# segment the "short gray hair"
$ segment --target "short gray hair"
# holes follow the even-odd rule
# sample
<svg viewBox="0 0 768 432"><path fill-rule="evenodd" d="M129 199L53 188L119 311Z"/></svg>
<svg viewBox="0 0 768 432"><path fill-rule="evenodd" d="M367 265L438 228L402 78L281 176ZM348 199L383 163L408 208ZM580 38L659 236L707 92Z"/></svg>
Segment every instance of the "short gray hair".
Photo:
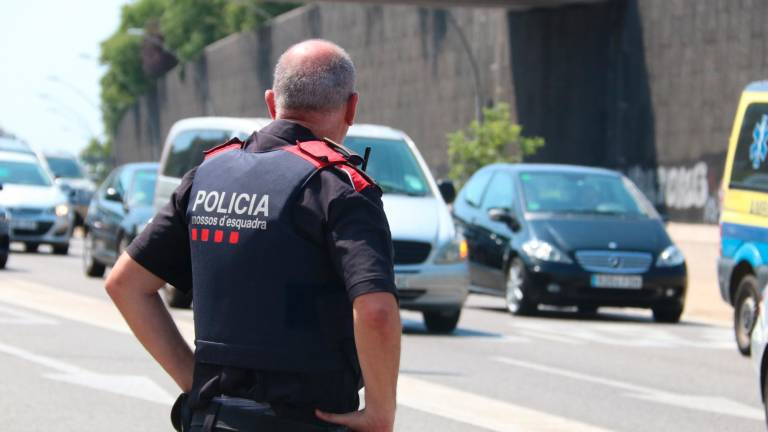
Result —
<svg viewBox="0 0 768 432"><path fill-rule="evenodd" d="M277 62L274 72L273 90L276 96L276 105L278 110L319 112L333 111L344 105L355 90L355 68L349 54L343 49L327 41L323 41L337 48L331 55L321 59L314 59L297 64L287 61L286 56L291 50L286 51Z"/></svg>

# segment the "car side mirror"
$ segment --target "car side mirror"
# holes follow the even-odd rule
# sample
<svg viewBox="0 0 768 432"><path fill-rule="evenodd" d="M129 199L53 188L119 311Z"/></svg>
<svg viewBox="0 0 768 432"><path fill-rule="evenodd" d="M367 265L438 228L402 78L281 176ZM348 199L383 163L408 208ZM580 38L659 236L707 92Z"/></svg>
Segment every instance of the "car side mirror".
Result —
<svg viewBox="0 0 768 432"><path fill-rule="evenodd" d="M121 194L115 188L111 187L108 187L106 191L105 198L106 200L118 202L122 202L123 198Z"/></svg>
<svg viewBox="0 0 768 432"><path fill-rule="evenodd" d="M521 227L520 223L513 213L509 209L503 208L492 208L488 210L488 215L491 220L498 222L504 223L514 232L520 231Z"/></svg>
<svg viewBox="0 0 768 432"><path fill-rule="evenodd" d="M438 188L444 200L447 204L451 204L455 200L456 196L456 190L454 184L451 180L443 179L438 181Z"/></svg>

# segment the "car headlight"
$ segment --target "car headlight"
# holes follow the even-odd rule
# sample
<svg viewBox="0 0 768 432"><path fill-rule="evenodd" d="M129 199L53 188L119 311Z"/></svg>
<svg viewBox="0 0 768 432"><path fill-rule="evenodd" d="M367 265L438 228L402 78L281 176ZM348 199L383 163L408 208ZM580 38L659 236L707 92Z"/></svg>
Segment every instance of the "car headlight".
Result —
<svg viewBox="0 0 768 432"><path fill-rule="evenodd" d="M468 246L466 241L462 235L458 234L452 241L444 245L440 250L435 259L435 263L440 264L447 264L460 262L466 260L468 256Z"/></svg>
<svg viewBox="0 0 768 432"><path fill-rule="evenodd" d="M54 213L59 217L64 217L68 215L69 211L69 206L65 204L58 204L54 209Z"/></svg>
<svg viewBox="0 0 768 432"><path fill-rule="evenodd" d="M539 240L533 239L524 243L522 246L522 251L530 257L540 261L553 262L568 264L572 263L572 260L564 253L550 243Z"/></svg>
<svg viewBox="0 0 768 432"><path fill-rule="evenodd" d="M675 245L670 245L660 254L656 262L656 266L661 267L669 267L678 266L684 264L685 258L682 252Z"/></svg>

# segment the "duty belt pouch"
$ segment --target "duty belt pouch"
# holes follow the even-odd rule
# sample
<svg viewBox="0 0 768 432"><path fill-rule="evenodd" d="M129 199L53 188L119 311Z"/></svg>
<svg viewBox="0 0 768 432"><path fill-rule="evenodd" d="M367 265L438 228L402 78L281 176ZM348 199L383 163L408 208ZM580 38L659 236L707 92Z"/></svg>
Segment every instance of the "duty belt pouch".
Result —
<svg viewBox="0 0 768 432"><path fill-rule="evenodd" d="M191 415L192 415L189 405L189 395L186 393L182 393L176 400L171 410L170 418L174 429L179 432L190 430Z"/></svg>

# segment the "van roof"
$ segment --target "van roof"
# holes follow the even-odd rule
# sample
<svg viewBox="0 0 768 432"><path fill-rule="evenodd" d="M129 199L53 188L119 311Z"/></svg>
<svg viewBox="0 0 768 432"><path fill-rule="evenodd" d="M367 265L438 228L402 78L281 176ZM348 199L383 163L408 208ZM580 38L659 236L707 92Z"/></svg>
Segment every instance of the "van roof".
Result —
<svg viewBox="0 0 768 432"><path fill-rule="evenodd" d="M28 162L38 164L38 160L33 153L28 153L13 151L8 151L0 150L0 160L15 162Z"/></svg>
<svg viewBox="0 0 768 432"><path fill-rule="evenodd" d="M249 133L253 131L261 129L273 120L265 118L213 117L193 117L177 121L173 126L174 131L205 128L216 129L225 129L233 131L240 131ZM387 126L368 124L356 124L351 126L348 132L348 136L357 137L363 137L387 139L403 139L405 134L398 130Z"/></svg>
<svg viewBox="0 0 768 432"><path fill-rule="evenodd" d="M749 84L745 89L745 91L750 92L768 92L768 80L765 80L761 81L756 81Z"/></svg>

